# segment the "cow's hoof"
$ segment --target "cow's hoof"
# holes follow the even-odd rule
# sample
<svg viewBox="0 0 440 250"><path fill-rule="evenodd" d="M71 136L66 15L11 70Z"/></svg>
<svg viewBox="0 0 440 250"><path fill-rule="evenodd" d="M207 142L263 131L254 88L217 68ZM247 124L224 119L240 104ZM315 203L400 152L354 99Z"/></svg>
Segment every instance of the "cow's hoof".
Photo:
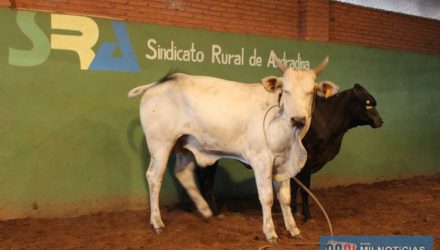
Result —
<svg viewBox="0 0 440 250"><path fill-rule="evenodd" d="M156 233L157 234L161 234L163 232L164 228L154 228L154 230Z"/></svg>
<svg viewBox="0 0 440 250"><path fill-rule="evenodd" d="M213 215L213 214L209 207L204 207L206 208L200 209L199 210L201 214L204 218L208 219L214 216Z"/></svg>
<svg viewBox="0 0 440 250"><path fill-rule="evenodd" d="M305 238L302 236L303 235L299 233L299 234L292 236L295 240L302 240Z"/></svg>
<svg viewBox="0 0 440 250"><path fill-rule="evenodd" d="M218 219L222 219L226 218L224 214L222 213L218 214L214 217Z"/></svg>
<svg viewBox="0 0 440 250"><path fill-rule="evenodd" d="M277 237L273 237L269 239L268 238L268 242L271 244L278 244L279 243L279 239Z"/></svg>
<svg viewBox="0 0 440 250"><path fill-rule="evenodd" d="M301 232L297 227L293 227L295 228L291 228L290 230L288 229L289 232L292 237L294 238L302 233Z"/></svg>
<svg viewBox="0 0 440 250"><path fill-rule="evenodd" d="M304 221L305 223L309 223L314 224L317 222L312 218L305 218Z"/></svg>

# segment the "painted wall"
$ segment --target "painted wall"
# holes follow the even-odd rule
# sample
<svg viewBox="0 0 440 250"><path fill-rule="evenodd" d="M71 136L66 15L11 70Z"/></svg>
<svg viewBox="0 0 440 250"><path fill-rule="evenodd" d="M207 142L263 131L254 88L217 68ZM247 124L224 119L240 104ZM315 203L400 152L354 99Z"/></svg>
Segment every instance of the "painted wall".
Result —
<svg viewBox="0 0 440 250"><path fill-rule="evenodd" d="M325 55L331 56L329 66L318 80L332 80L345 89L352 87L354 83L360 82L377 98L379 111L386 122L382 128L375 130L368 127L356 128L346 136L340 155L312 179L314 186L328 186L427 175L439 172L440 100L437 96L440 90L440 57L327 43L307 42L125 22L117 22L96 18L15 11L0 8L0 20L4 28L0 34L0 165L0 219L34 216L63 216L100 211L147 207L148 189L144 174L149 159L138 117L138 99L127 99L127 93L132 87L155 81L172 69L188 73L214 76L245 82L258 82L263 76L280 74L268 62L271 50L303 66L319 64ZM215 188L217 193L226 195L255 193L253 173L232 161L222 161ZM171 174L167 173L161 196L162 204L175 202L181 190ZM195 56L188 61L159 60L159 48L168 49L183 50L180 55L193 51ZM261 66L249 65L254 53L261 58ZM234 57L229 64L220 62L227 53ZM197 56L203 53L203 60L197 63Z"/></svg>
<svg viewBox="0 0 440 250"><path fill-rule="evenodd" d="M402 14L327 0L296 0L292 1L278 0L254 0L250 1L232 0L217 1L213 0L148 0L96 0L92 1L76 0L69 0L69 4L65 4L67 0L0 0L0 6L16 9L35 10L48 12L65 13L115 18L121 20L156 24L187 28L207 29L214 31L266 36L282 38L347 44L407 51L430 54L440 54L440 21L436 20Z"/></svg>

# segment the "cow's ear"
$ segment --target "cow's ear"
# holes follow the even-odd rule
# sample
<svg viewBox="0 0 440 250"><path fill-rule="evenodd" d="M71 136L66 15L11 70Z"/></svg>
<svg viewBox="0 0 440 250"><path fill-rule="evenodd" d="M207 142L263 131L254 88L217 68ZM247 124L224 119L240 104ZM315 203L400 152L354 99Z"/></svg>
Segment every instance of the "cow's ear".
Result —
<svg viewBox="0 0 440 250"><path fill-rule="evenodd" d="M316 92L319 96L327 98L339 92L340 87L332 82L328 81L323 81L321 82L315 86L315 90Z"/></svg>
<svg viewBox="0 0 440 250"><path fill-rule="evenodd" d="M359 84L357 82L353 87L353 91L356 96L361 97L364 93L365 95L366 90Z"/></svg>
<svg viewBox="0 0 440 250"><path fill-rule="evenodd" d="M275 92L279 89L281 89L283 84L282 79L274 76L270 76L263 78L261 81L261 83L267 91L271 92Z"/></svg>

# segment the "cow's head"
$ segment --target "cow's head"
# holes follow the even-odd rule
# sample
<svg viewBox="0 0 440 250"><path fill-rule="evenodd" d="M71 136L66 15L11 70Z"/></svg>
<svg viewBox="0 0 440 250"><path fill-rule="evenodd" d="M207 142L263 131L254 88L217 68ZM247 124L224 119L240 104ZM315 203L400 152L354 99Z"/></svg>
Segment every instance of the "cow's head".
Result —
<svg viewBox="0 0 440 250"><path fill-rule="evenodd" d="M262 79L262 83L267 91L281 94L280 103L281 108L279 114L283 124L289 124L295 133L293 138L284 138L293 143L289 144L291 153L284 163L280 163L274 170L274 179L277 181L282 181L296 175L304 165L307 159L307 152L302 144L301 140L305 135L310 126L313 103L315 94L326 97L328 97L338 92L339 87L331 82L323 82L319 84L315 82L317 76L326 66L328 62L328 57L324 59L322 63L317 67L311 70L295 70L287 67L277 58L275 54L271 54L279 70L283 73L283 77L276 77L272 76Z"/></svg>
<svg viewBox="0 0 440 250"><path fill-rule="evenodd" d="M350 107L352 123L352 126L365 125L369 125L374 128L382 127L383 121L381 117L376 109L377 104L375 98L364 88L359 84L356 83L352 89L352 99Z"/></svg>
<svg viewBox="0 0 440 250"><path fill-rule="evenodd" d="M286 67L272 52L272 56L279 70L283 73L283 77L270 76L262 79L262 84L268 92L281 93L280 105L283 109L285 118L295 127L302 129L304 126L306 131L310 124L313 103L315 93L321 96L328 97L338 92L340 87L330 82L315 83L316 78L325 68L328 62L328 57L326 57L320 65L313 69L309 70L297 70Z"/></svg>

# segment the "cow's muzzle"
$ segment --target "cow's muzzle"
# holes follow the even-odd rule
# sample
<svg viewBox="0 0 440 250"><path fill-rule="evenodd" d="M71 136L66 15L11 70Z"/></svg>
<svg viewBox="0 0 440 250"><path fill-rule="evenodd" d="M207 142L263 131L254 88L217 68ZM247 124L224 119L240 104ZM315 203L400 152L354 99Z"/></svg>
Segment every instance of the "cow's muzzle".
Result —
<svg viewBox="0 0 440 250"><path fill-rule="evenodd" d="M306 118L304 117L292 117L291 120L292 126L300 129L304 127L306 122Z"/></svg>
<svg viewBox="0 0 440 250"><path fill-rule="evenodd" d="M372 128L378 128L382 126L384 122L381 117L377 117L379 118L374 119L373 123L371 125Z"/></svg>

